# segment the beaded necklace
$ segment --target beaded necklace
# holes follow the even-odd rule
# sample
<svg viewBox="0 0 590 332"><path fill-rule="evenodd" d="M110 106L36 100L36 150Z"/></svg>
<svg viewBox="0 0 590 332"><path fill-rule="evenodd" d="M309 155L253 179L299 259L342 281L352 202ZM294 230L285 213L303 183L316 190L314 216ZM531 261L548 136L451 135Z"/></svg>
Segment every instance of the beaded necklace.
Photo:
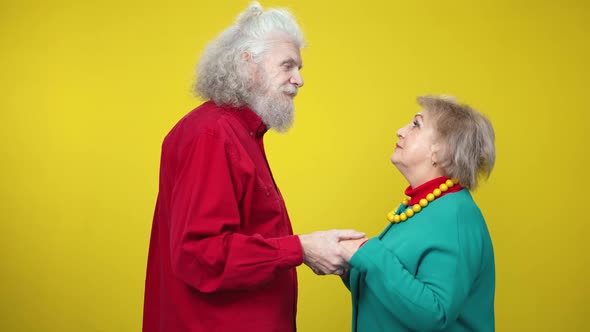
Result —
<svg viewBox="0 0 590 332"><path fill-rule="evenodd" d="M411 199L410 197L405 197L401 203L406 206L406 210L400 214L396 214L394 209L389 212L386 217L389 222L394 223L398 223L403 222L410 218L427 206L431 202L441 195L444 192L455 185L458 184L458 180L454 179L447 179L444 183L440 184L438 188L434 189L432 193L427 194L425 198L420 199L418 203L410 207L407 207Z"/></svg>

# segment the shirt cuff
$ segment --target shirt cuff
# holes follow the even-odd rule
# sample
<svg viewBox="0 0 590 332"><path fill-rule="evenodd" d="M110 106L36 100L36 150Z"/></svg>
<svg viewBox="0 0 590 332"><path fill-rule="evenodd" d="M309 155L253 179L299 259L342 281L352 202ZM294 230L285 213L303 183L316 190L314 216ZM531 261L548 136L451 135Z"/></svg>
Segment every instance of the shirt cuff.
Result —
<svg viewBox="0 0 590 332"><path fill-rule="evenodd" d="M284 237L276 238L272 239L275 243L279 250L279 254L281 255L281 266L288 268L299 266L303 263L303 251L299 237L296 235L292 235Z"/></svg>

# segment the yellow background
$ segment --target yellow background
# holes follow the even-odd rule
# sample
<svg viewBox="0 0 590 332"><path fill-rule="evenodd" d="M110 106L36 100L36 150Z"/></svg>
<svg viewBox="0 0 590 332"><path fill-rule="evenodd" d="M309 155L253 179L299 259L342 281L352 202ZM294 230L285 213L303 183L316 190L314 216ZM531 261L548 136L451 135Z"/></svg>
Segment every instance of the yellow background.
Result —
<svg viewBox="0 0 590 332"><path fill-rule="evenodd" d="M497 270L496 317L498 331L580 331L588 328L590 291L588 204L589 62L589 9L586 1L333 1L263 1L264 6L288 6L297 16L310 44L303 53L305 86L296 100L296 125L287 135L269 134L266 138L269 159L298 233L335 228L356 228L374 236L386 225L384 214L398 202L407 184L388 160L396 140L395 133L418 109L414 97L430 93L451 94L489 115L496 129L497 165L490 179L474 195L487 219L495 247ZM246 7L247 1L40 1L0 0L0 265L0 331L140 331L146 256L157 185L160 143L176 121L200 102L190 95L193 68L206 43L232 22L235 15ZM299 331L348 331L350 326L350 298L336 276L316 277L303 265L300 271Z"/></svg>

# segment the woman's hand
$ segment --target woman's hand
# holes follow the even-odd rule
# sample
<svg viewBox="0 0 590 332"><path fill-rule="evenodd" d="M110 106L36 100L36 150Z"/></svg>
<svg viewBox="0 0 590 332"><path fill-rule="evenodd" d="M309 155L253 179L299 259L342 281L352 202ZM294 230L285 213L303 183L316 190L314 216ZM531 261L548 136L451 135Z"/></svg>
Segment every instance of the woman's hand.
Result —
<svg viewBox="0 0 590 332"><path fill-rule="evenodd" d="M344 249L345 254L343 257L348 263L352 257L363 243L368 240L365 236L364 238L353 240L345 240L338 242ZM348 281L350 274L350 270L346 268L340 276L344 282Z"/></svg>
<svg viewBox="0 0 590 332"><path fill-rule="evenodd" d="M345 249L345 254L343 257L348 263L354 254L363 243L368 240L365 236L364 238L352 240L344 240L339 242L341 246Z"/></svg>

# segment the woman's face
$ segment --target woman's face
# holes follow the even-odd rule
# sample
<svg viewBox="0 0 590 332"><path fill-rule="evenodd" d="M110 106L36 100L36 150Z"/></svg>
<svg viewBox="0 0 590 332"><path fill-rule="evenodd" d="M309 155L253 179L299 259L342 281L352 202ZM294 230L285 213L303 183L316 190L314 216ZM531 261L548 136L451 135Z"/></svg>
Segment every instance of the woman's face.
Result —
<svg viewBox="0 0 590 332"><path fill-rule="evenodd" d="M394 151L391 157L392 163L401 171L406 175L404 171L416 173L421 175L425 173L430 174L431 168L433 168L433 162L437 162L436 157L437 146L436 142L437 132L427 111L423 111L414 116L411 122L397 131L398 140Z"/></svg>

